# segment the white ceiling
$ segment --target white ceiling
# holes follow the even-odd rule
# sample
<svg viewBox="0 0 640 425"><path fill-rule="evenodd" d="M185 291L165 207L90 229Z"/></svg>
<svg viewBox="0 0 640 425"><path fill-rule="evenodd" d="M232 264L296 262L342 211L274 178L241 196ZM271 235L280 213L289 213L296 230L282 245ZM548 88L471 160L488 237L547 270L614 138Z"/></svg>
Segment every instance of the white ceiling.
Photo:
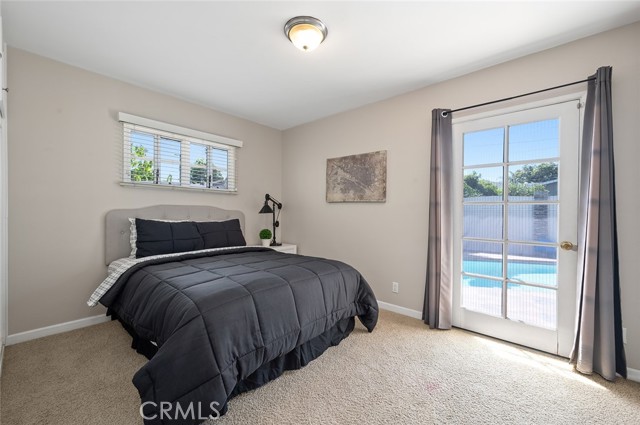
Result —
<svg viewBox="0 0 640 425"><path fill-rule="evenodd" d="M485 2L429 1L276 2L272 1L128 2L116 1L106 2L4 1L1 7L6 40L9 45L121 80L168 94L279 129L285 129L574 40L640 20L640 1ZM288 19L298 15L312 15L324 21L329 31L326 41L315 51L307 53L297 50L283 35L283 26Z"/></svg>

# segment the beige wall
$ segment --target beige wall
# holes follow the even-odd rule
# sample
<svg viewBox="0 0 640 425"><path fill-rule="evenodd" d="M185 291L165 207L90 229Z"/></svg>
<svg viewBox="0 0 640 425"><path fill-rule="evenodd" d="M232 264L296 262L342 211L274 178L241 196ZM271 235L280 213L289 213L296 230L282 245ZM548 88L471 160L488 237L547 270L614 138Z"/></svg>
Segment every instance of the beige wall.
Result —
<svg viewBox="0 0 640 425"><path fill-rule="evenodd" d="M103 313L104 308L88 308L85 301L107 273L104 263L104 215L109 209L165 204L212 205L245 211L248 242L258 243L257 231L268 222L257 214L267 191L280 199L281 187L281 132L276 130L60 63L16 49L8 49L9 115L9 335ZM233 195L122 187L118 185L122 137L116 115L121 111L241 140L245 143L238 153L239 193Z"/></svg>
<svg viewBox="0 0 640 425"><path fill-rule="evenodd" d="M283 138L283 189L288 211L285 240L298 243L301 253L339 258L357 267L371 284L379 300L421 311L424 291L427 235L427 202L429 159L430 110L439 107L461 107L586 78L602 65L613 65L614 134L617 175L618 215L624 326L628 328L627 352L629 367L640 370L640 318L637 306L640 296L636 267L639 250L640 228L637 217L640 206L637 185L637 172L640 155L640 55L637 48L640 37L640 23L628 26L477 72L410 93L285 131ZM388 149L387 203L381 204L326 204L325 199L325 166L327 158ZM391 293L391 281L400 282L400 294Z"/></svg>
<svg viewBox="0 0 640 425"><path fill-rule="evenodd" d="M265 191L273 194L287 205L283 223L284 241L298 243L301 253L338 258L357 266L370 282L380 300L415 310L422 310L425 271L430 114L432 108L464 106L584 78L603 65L614 66L614 131L616 142L623 318L628 331L627 354L630 368L640 369L640 319L635 303L640 299L640 286L635 283L636 240L640 239L640 228L636 218L640 205L635 182L635 158L640 158L637 136L640 132L640 58L636 46L640 33L639 23L507 63L283 132L14 49L8 51L9 105L9 335L102 313L103 308L86 308L85 300L105 275L103 223L106 210L165 203L214 205L246 212L248 241L253 242L258 229L269 223L264 216L255 215ZM115 118L119 110L242 140L246 143L239 153L239 195L226 195L119 187L117 183L121 148L120 128ZM388 150L388 196L385 204L326 204L325 199L325 166L327 158L378 150ZM391 293L391 281L400 281L400 294Z"/></svg>

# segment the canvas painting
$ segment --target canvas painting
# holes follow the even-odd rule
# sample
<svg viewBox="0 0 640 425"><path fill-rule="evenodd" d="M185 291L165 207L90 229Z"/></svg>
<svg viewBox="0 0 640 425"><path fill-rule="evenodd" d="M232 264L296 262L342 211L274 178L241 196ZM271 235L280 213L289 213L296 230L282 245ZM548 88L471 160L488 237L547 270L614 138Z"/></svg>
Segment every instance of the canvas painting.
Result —
<svg viewBox="0 0 640 425"><path fill-rule="evenodd" d="M326 199L329 203L352 202L386 202L387 151L374 152L327 159L326 182Z"/></svg>

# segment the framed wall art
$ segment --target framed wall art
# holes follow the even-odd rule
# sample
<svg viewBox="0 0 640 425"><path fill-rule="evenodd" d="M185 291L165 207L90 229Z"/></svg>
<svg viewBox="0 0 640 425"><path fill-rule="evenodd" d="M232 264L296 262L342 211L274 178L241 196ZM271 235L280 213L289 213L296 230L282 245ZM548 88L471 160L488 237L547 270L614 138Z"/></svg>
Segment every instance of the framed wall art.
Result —
<svg viewBox="0 0 640 425"><path fill-rule="evenodd" d="M326 201L330 203L357 202L386 202L387 154L387 150L327 159L326 180Z"/></svg>

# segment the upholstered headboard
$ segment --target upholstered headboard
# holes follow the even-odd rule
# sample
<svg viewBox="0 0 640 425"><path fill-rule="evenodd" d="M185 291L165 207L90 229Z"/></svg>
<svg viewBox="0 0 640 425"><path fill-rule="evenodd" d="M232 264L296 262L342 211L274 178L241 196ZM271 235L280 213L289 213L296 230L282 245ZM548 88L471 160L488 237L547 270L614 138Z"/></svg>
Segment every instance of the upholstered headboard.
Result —
<svg viewBox="0 0 640 425"><path fill-rule="evenodd" d="M106 212L106 240L105 261L107 265L117 259L127 257L131 254L130 233L130 218L181 220L206 221L220 221L238 218L243 232L245 228L244 212L234 210L227 210L210 206L172 205L158 205L136 209L119 209Z"/></svg>

